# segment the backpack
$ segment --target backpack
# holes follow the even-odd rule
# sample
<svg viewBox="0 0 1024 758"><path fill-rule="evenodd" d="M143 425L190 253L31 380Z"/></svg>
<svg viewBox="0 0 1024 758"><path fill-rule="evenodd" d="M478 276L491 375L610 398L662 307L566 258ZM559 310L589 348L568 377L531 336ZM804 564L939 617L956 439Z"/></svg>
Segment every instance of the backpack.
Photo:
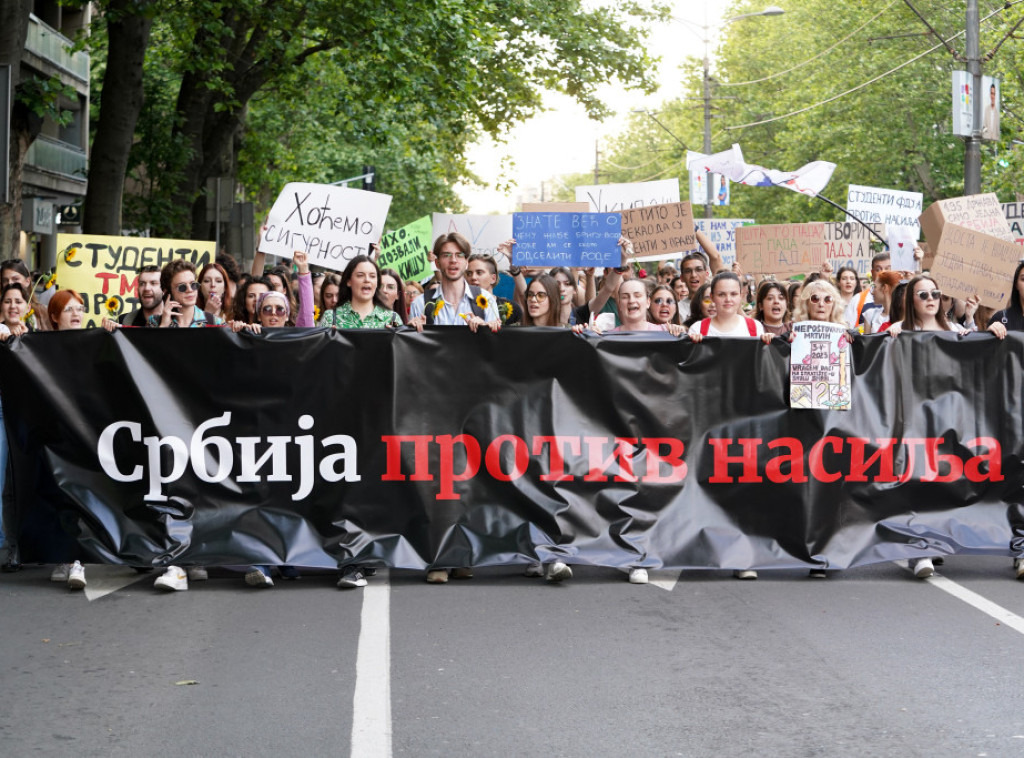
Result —
<svg viewBox="0 0 1024 758"><path fill-rule="evenodd" d="M749 334L752 338L757 336L756 323L754 319L748 317L744 317ZM710 328L711 319L707 318L700 321L700 332L702 336L707 336Z"/></svg>

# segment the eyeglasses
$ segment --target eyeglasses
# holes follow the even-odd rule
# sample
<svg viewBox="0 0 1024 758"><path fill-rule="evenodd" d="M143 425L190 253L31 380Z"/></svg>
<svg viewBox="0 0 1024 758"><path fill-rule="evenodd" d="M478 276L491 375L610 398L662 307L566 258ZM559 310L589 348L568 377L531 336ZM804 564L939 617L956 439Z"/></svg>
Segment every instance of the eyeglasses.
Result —
<svg viewBox="0 0 1024 758"><path fill-rule="evenodd" d="M655 298L653 301L654 304L659 305L664 305L675 304L675 300L670 298Z"/></svg>
<svg viewBox="0 0 1024 758"><path fill-rule="evenodd" d="M380 290L386 292L397 292L398 290L397 284L391 283L382 283L380 286Z"/></svg>
<svg viewBox="0 0 1024 758"><path fill-rule="evenodd" d="M826 295L820 296L816 294L812 294L809 298L812 303L817 304L821 303L828 304L832 304L834 300L831 295Z"/></svg>
<svg viewBox="0 0 1024 758"><path fill-rule="evenodd" d="M444 252L440 253L438 257L442 260L461 258L461 259L465 259L468 257L466 253L460 251L458 252Z"/></svg>
<svg viewBox="0 0 1024 758"><path fill-rule="evenodd" d="M282 316L286 314L286 308L281 305L264 305L261 309L261 313L267 315L275 315Z"/></svg>
<svg viewBox="0 0 1024 758"><path fill-rule="evenodd" d="M177 291L180 293L186 293L190 291L197 291L199 288L199 283L195 281L192 281L187 283L181 283L176 286Z"/></svg>
<svg viewBox="0 0 1024 758"><path fill-rule="evenodd" d="M548 293L541 291L535 292L527 292L524 298L528 301L531 300L535 300L539 302L544 302L548 297Z"/></svg>
<svg viewBox="0 0 1024 758"><path fill-rule="evenodd" d="M695 268L684 268L682 273L685 275L699 274L705 271L704 267L697 267Z"/></svg>
<svg viewBox="0 0 1024 758"><path fill-rule="evenodd" d="M705 297L701 301L703 305L708 305L712 304L713 300L709 297Z"/></svg>
<svg viewBox="0 0 1024 758"><path fill-rule="evenodd" d="M929 291L921 291L915 294L920 300L926 302L931 299L940 300L942 296L941 290L936 289Z"/></svg>
<svg viewBox="0 0 1024 758"><path fill-rule="evenodd" d="M84 313L84 306L80 304L74 305L69 305L64 308L62 312L68 314L80 314Z"/></svg>

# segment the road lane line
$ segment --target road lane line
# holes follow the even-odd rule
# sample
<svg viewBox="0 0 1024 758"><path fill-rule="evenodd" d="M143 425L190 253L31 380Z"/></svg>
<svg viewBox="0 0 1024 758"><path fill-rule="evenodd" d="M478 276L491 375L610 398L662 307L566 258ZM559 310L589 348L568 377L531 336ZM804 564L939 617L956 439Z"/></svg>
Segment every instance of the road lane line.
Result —
<svg viewBox="0 0 1024 758"><path fill-rule="evenodd" d="M680 578L681 574L681 570L665 570L649 570L649 584L653 585L670 592L674 589Z"/></svg>
<svg viewBox="0 0 1024 758"><path fill-rule="evenodd" d="M86 564L86 577L87 583L83 593L87 600L91 602L145 579L152 579L160 574L150 574L140 573L129 567L114 565L102 565Z"/></svg>
<svg viewBox="0 0 1024 758"><path fill-rule="evenodd" d="M1020 633L1024 634L1024 618L1018 615L977 593L941 575L935 574L923 580L993 618L1002 624L1011 628ZM904 560L894 562L910 571L908 561Z"/></svg>
<svg viewBox="0 0 1024 758"><path fill-rule="evenodd" d="M376 576L370 578L366 587L362 589L363 597L356 665L356 679L353 697L353 716L350 755L354 758L390 758L392 751L392 736L390 662L390 592L388 570L378 570Z"/></svg>

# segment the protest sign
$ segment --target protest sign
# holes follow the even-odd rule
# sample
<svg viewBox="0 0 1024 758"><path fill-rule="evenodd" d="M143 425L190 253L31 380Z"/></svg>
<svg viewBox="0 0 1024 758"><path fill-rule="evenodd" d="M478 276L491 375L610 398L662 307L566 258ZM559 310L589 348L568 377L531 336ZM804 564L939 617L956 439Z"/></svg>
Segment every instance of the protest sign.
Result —
<svg viewBox="0 0 1024 758"><path fill-rule="evenodd" d="M938 250L945 225L952 224L988 234L1010 242L1015 241L995 193L988 193L935 201L921 215L919 219L925 238L932 250Z"/></svg>
<svg viewBox="0 0 1024 758"><path fill-rule="evenodd" d="M736 228L736 259L745 273L791 275L816 271L827 261L835 270L844 265L853 266L859 275L866 275L870 272L871 241L875 239L863 225L855 222L811 222L813 223L744 226ZM872 229L884 238L885 225L873 224Z"/></svg>
<svg viewBox="0 0 1024 758"><path fill-rule="evenodd" d="M695 229L705 235L717 249L726 265L731 266L736 260L735 229L741 226L751 225L755 223L754 219L748 219L696 218L694 221Z"/></svg>
<svg viewBox="0 0 1024 758"><path fill-rule="evenodd" d="M947 222L944 226L930 274L943 293L963 300L976 294L981 298L981 305L997 309L1007 307L1014 271L1024 252L1022 246L958 225Z"/></svg>
<svg viewBox="0 0 1024 758"><path fill-rule="evenodd" d="M533 202L529 203L523 202L521 209L522 212L570 212L585 213L591 210L589 203L585 202Z"/></svg>
<svg viewBox="0 0 1024 758"><path fill-rule="evenodd" d="M851 396L851 353L844 325L819 321L804 321L793 324L792 329L793 336L790 359L790 408L850 410Z"/></svg>
<svg viewBox="0 0 1024 758"><path fill-rule="evenodd" d="M619 267L621 263L621 250L618 243L621 233L622 216L617 213L514 213L513 218L513 235L516 241L513 248L512 261L514 265L525 266L608 267Z"/></svg>
<svg viewBox="0 0 1024 758"><path fill-rule="evenodd" d="M507 270L510 262L506 256L498 251L498 246L513 237L511 214L480 215L466 214L450 214L434 213L432 217L433 235L434 239L443 234L458 233L470 240L473 253L485 253L494 257L501 271Z"/></svg>
<svg viewBox="0 0 1024 758"><path fill-rule="evenodd" d="M1018 202L1000 204L1015 242L1020 245L1024 245L1024 203Z"/></svg>
<svg viewBox="0 0 1024 758"><path fill-rule="evenodd" d="M287 183L280 193L269 214L260 240L259 251L288 258L297 250L306 251L310 263L341 272L355 256L369 253L369 244L380 242L391 201L390 195L344 187L309 183Z"/></svg>
<svg viewBox="0 0 1024 758"><path fill-rule="evenodd" d="M431 217L425 216L395 231L386 233L382 239L382 250L377 259L377 264L381 269L392 268L398 271L404 281L420 281L432 275L432 269L428 256L433 242Z"/></svg>
<svg viewBox="0 0 1024 758"><path fill-rule="evenodd" d="M677 179L646 182L577 186L575 189L577 201L589 203L590 210L596 212L613 212L634 208L680 201L679 184Z"/></svg>
<svg viewBox="0 0 1024 758"><path fill-rule="evenodd" d="M885 224L888 244L893 270L914 271L917 265L913 255L914 247L920 236L919 217L921 213L923 201L922 193L872 187L851 184L848 189L847 210L863 222Z"/></svg>
<svg viewBox="0 0 1024 758"><path fill-rule="evenodd" d="M685 251L696 249L697 244L694 232L694 221L690 202L682 202L641 207L621 211L622 221L622 235L633 243L636 260L659 260L678 257Z"/></svg>
<svg viewBox="0 0 1024 758"><path fill-rule="evenodd" d="M191 261L200 269L215 258L215 242L168 239L66 234L57 234L57 245L62 252L58 254L56 267L57 285L62 289L76 290L82 297L85 305L83 327L97 326L106 315L114 318L138 309L137 288L138 268L151 265L161 267L172 260L180 258ZM116 307L108 310L107 301Z"/></svg>

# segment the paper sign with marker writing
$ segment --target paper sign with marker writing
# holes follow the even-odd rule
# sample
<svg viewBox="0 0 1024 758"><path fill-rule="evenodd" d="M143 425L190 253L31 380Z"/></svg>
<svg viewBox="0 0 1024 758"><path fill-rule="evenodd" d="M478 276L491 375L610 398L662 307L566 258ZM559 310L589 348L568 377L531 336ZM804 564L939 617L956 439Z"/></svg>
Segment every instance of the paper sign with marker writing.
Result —
<svg viewBox="0 0 1024 758"><path fill-rule="evenodd" d="M514 265L525 266L609 267L619 267L621 263L621 249L618 243L621 233L622 217L616 213L515 213L513 217L513 235L516 241L513 249L512 260Z"/></svg>
<svg viewBox="0 0 1024 758"><path fill-rule="evenodd" d="M913 255L914 246L920 237L919 219L923 202L922 193L904 191L850 184L848 189L847 210L863 222L884 224L887 232L887 239L893 270L914 271L917 265Z"/></svg>
<svg viewBox="0 0 1024 758"><path fill-rule="evenodd" d="M390 268L397 270L404 281L421 281L433 274L428 255L433 245L432 228L432 221L429 216L425 216L395 231L386 233L382 239L382 250L377 259L377 264L381 269Z"/></svg>
<svg viewBox="0 0 1024 758"><path fill-rule="evenodd" d="M678 257L682 252L695 249L697 245L694 229L694 221L690 202L663 204L630 209L622 211L622 235L633 243L635 257L639 260L656 260Z"/></svg>
<svg viewBox="0 0 1024 758"><path fill-rule="evenodd" d="M1021 246L956 224L945 223L930 274L943 293L963 300L977 293L983 306L999 309L1007 307L1014 272L1024 250Z"/></svg>
<svg viewBox="0 0 1024 758"><path fill-rule="evenodd" d="M590 209L595 212L614 212L634 208L680 201L679 183L678 179L647 182L576 186L576 201L589 203Z"/></svg>
<svg viewBox="0 0 1024 758"><path fill-rule="evenodd" d="M817 270L827 261L835 269L845 265L853 266L860 275L869 275L872 254L870 243L876 238L862 225L855 222L811 222L813 223L744 226L736 229L737 261L745 273L782 275L807 274ZM874 223L871 228L884 238L886 226Z"/></svg>
<svg viewBox="0 0 1024 758"><path fill-rule="evenodd" d="M307 251L310 263L341 272L357 255L368 254L370 243L377 243L382 237L391 199L390 195L344 187L309 183L290 183L285 185L272 208L261 236L259 251L290 258L295 250Z"/></svg>
<svg viewBox="0 0 1024 758"><path fill-rule="evenodd" d="M752 225L755 223L754 219L696 218L694 222L696 230L707 236L717 249L726 265L731 266L736 260L735 230L739 227Z"/></svg>
<svg viewBox="0 0 1024 758"><path fill-rule="evenodd" d="M852 370L851 353L844 325L819 321L803 321L793 325L790 365L790 407L804 409L849 410L851 406L851 378Z"/></svg>
<svg viewBox="0 0 1024 758"><path fill-rule="evenodd" d="M443 234L458 233L469 239L473 253L485 253L494 257L501 271L507 270L510 262L506 255L498 252L497 246L513 237L511 214L489 215L433 213L432 217L433 235L434 239Z"/></svg>
<svg viewBox="0 0 1024 758"><path fill-rule="evenodd" d="M937 251L946 225L953 224L994 236L1009 242L1015 241L997 197L994 193L981 194L935 201L921 215L919 219L926 240L931 248Z"/></svg>
<svg viewBox="0 0 1024 758"><path fill-rule="evenodd" d="M1012 236L1017 244L1024 245L1024 203L1018 202L1000 204L1001 205Z"/></svg>

